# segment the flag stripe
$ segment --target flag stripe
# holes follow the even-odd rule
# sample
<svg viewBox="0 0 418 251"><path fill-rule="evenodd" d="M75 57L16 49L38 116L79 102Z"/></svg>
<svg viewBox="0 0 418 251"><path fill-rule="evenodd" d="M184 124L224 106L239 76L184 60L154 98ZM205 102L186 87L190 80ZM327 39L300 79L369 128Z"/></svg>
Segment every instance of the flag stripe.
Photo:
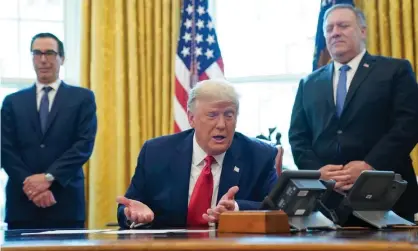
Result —
<svg viewBox="0 0 418 251"><path fill-rule="evenodd" d="M177 55L176 57L175 68L175 75L177 80L181 80L179 82L182 86L185 91L188 92L190 89L190 72L188 68L185 65L181 58Z"/></svg>
<svg viewBox="0 0 418 251"><path fill-rule="evenodd" d="M180 104L176 98L174 101L174 111L176 111L175 116L175 122L177 125L178 129L182 130L180 131L186 130L190 128L190 126L188 122L187 113L185 109L183 108L183 104Z"/></svg>
<svg viewBox="0 0 418 251"><path fill-rule="evenodd" d="M201 81L209 79L208 74L207 76L206 72L203 72L199 77L199 81Z"/></svg>
<svg viewBox="0 0 418 251"><path fill-rule="evenodd" d="M175 86L175 97L177 101L182 107L185 110L187 110L187 107L188 93L183 87L183 85L179 82L177 78L176 77Z"/></svg>
<svg viewBox="0 0 418 251"><path fill-rule="evenodd" d="M208 67L208 68L205 72L208 76L210 79L223 78L224 78L223 72L222 71L218 64L219 63L215 63Z"/></svg>

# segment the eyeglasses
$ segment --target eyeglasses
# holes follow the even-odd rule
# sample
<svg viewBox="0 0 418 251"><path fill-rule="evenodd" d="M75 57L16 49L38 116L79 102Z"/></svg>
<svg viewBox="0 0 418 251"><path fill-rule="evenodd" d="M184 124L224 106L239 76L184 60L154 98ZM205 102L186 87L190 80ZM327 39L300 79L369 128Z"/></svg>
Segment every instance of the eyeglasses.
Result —
<svg viewBox="0 0 418 251"><path fill-rule="evenodd" d="M59 54L56 51L52 50L48 50L44 52L43 52L39 50L33 50L32 53L34 59L36 60L40 60L42 57L42 55L45 55L45 57L47 60L51 60L55 59L55 57Z"/></svg>

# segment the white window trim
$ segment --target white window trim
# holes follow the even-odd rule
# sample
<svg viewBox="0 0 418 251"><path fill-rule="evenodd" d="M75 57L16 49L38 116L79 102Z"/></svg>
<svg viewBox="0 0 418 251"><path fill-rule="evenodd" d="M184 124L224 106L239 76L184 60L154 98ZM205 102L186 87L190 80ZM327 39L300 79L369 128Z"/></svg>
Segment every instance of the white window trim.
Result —
<svg viewBox="0 0 418 251"><path fill-rule="evenodd" d="M265 83L276 82L282 84L289 83L293 81L297 81L298 82L303 78L307 76L309 74L282 74L280 75L272 75L252 76L244 77L226 78L232 83L255 83L253 82L261 83Z"/></svg>
<svg viewBox="0 0 418 251"><path fill-rule="evenodd" d="M81 32L82 28L81 17L81 7L82 9L81 0L64 0L64 28L65 40L64 45L66 48L66 54L67 56L64 64L66 72L65 76L65 80L70 84L76 85L80 85L80 73L81 65L80 67L81 53L80 49L81 47Z"/></svg>
<svg viewBox="0 0 418 251"><path fill-rule="evenodd" d="M65 54L68 55L64 63L65 67L65 76L64 80L70 84L75 85L80 85L80 61L81 53L80 49L81 37L81 0L64 0L64 42ZM34 79L26 78L0 78L0 88L15 88L17 87L22 88L34 84ZM31 41L27 41L28 45Z"/></svg>

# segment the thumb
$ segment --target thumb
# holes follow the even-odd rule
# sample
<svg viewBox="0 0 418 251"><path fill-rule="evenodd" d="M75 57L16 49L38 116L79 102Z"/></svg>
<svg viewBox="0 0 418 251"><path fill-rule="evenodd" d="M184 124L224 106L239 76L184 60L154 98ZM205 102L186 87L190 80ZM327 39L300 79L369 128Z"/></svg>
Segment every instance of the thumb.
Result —
<svg viewBox="0 0 418 251"><path fill-rule="evenodd" d="M225 199L229 200L233 200L236 194L239 190L238 186L235 186L231 187L228 191L223 197Z"/></svg>
<svg viewBox="0 0 418 251"><path fill-rule="evenodd" d="M55 205L56 201L54 196L51 191L50 195L50 199Z"/></svg>
<svg viewBox="0 0 418 251"><path fill-rule="evenodd" d="M131 203L131 200L126 198L127 197L122 196L118 196L116 199L117 204L118 203L126 206L129 207Z"/></svg>

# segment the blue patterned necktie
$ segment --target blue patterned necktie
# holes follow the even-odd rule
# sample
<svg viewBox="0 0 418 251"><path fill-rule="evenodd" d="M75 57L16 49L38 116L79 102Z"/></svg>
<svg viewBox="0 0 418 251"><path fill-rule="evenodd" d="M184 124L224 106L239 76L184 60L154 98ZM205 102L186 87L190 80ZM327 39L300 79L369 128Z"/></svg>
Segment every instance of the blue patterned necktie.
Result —
<svg viewBox="0 0 418 251"><path fill-rule="evenodd" d="M339 78L337 86L336 97L336 112L338 117L340 117L343 110L345 100L347 92L347 71L350 70L350 66L346 65L344 65L339 68L340 73Z"/></svg>
<svg viewBox="0 0 418 251"><path fill-rule="evenodd" d="M39 111L40 121L41 125L42 133L45 133L46 127L49 111L49 99L48 94L53 88L49 86L43 87L43 92L44 92L40 102L40 106Z"/></svg>

